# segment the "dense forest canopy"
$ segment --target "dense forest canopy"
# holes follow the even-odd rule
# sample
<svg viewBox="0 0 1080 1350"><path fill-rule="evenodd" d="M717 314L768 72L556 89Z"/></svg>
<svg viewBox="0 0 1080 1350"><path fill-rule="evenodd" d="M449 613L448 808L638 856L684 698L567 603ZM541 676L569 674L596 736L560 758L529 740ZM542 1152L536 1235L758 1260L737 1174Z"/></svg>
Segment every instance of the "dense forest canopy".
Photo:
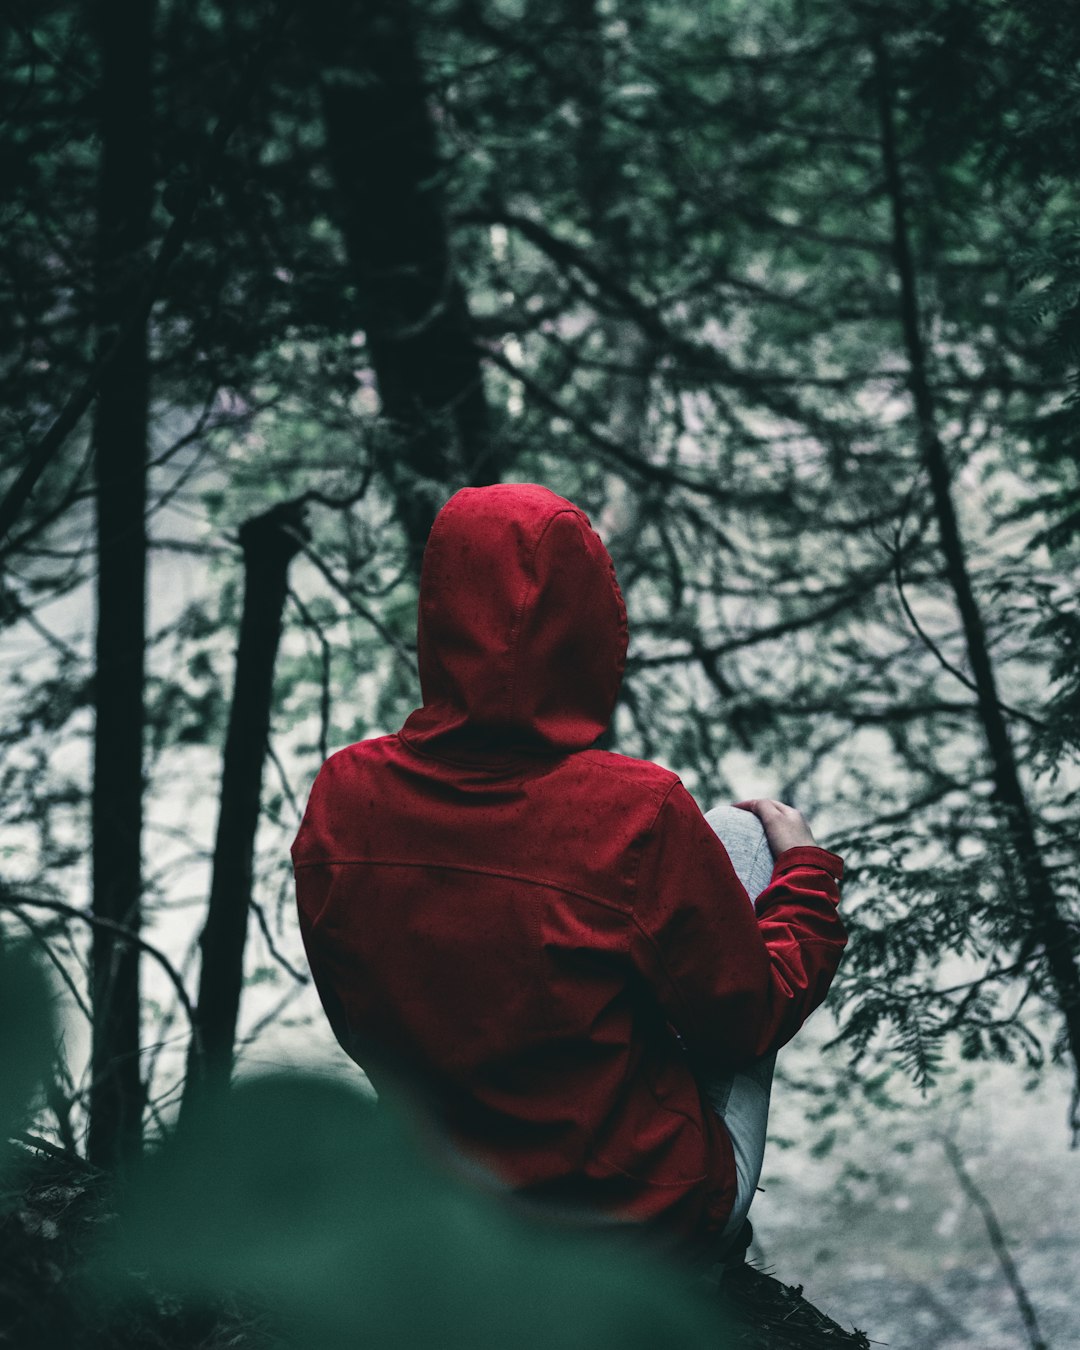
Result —
<svg viewBox="0 0 1080 1350"><path fill-rule="evenodd" d="M1077 250L1080 19L1068 8L985 0L650 3L646 0L386 0L231 5L49 0L13 11L0 47L2 570L5 685L0 753L3 934L28 934L48 958L72 1016L41 1129L108 1166L257 1047L306 987L292 916L288 846L317 765L335 747L397 727L414 704L417 563L435 510L460 485L540 481L584 506L609 545L629 607L631 658L607 747L676 768L704 806L756 792L794 802L846 862L850 950L831 998L838 1063L880 1063L926 1086L947 1054L1080 1066L1077 803L1080 487L1075 456L1080 278Z"/></svg>

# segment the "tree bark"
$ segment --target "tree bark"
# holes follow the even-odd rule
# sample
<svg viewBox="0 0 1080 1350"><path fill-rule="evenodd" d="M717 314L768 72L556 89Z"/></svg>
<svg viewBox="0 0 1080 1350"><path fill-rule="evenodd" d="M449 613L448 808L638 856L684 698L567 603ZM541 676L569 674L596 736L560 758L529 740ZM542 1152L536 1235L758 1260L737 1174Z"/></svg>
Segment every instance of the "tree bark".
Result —
<svg viewBox="0 0 1080 1350"><path fill-rule="evenodd" d="M243 963L252 890L253 857L272 707L274 669L281 635L289 566L305 535L301 506L290 501L246 522L239 531L244 560L245 582L232 702L223 760L220 800L207 919L200 939L201 973L181 1111L182 1122L205 1086L226 1087L231 1076L236 1029L243 982Z"/></svg>
<svg viewBox="0 0 1080 1350"><path fill-rule="evenodd" d="M307 25L317 61L328 157L338 192L341 228L357 293L359 326L364 330L383 412L402 432L400 457L385 469L413 555L418 563L434 516L449 488L498 482L499 468L489 430L489 411L466 296L453 268L443 204L442 167L416 49L410 7L402 0L374 0L360 6L345 0L317 0Z"/></svg>
<svg viewBox="0 0 1080 1350"><path fill-rule="evenodd" d="M293 11L293 3L281 0L276 16L254 48L228 108L217 123L203 159L187 191L183 193L144 282L125 293L126 309L112 316L94 364L27 457L25 463L0 502L0 558L9 533L47 467L77 425L104 384L115 361L123 356L130 335L137 340L145 331L147 319L171 267L182 250L204 194L220 170L225 149L260 82L267 63ZM111 97L123 96L113 69ZM125 162L117 156L121 172Z"/></svg>
<svg viewBox="0 0 1080 1350"><path fill-rule="evenodd" d="M93 429L96 476L98 562L94 748L91 799L92 849L92 903L94 915L138 931L140 923L141 875L143 696L145 631L146 477L149 384L146 322L134 326L101 380ZM152 142L152 32L154 7L150 0L111 0L96 7L102 66L100 98L101 155L96 273L96 312L99 342L107 343L131 310L142 284L145 249L150 236L153 183ZM88 1153L93 1164L110 1168L140 1149L143 1100L140 1060L139 948L108 928L94 928L92 947L93 1042Z"/></svg>
<svg viewBox="0 0 1080 1350"><path fill-rule="evenodd" d="M1002 824L1018 864L1014 870L1032 936L1043 951L1046 973L1064 1023L1076 1081L1070 1117L1074 1134L1080 1127L1080 972L1077 965L1077 938L1064 913L1038 843L1032 813L1020 780L1015 752L999 698L983 620L972 586L952 496L950 467L940 438L922 336L916 274L910 247L905 190L896 145L889 59L885 38L879 33L872 35L885 182L892 209L894 259L900 286L900 314L908 364L908 382L914 407L919 446L928 475L947 572L961 619L980 717L991 762L995 800Z"/></svg>

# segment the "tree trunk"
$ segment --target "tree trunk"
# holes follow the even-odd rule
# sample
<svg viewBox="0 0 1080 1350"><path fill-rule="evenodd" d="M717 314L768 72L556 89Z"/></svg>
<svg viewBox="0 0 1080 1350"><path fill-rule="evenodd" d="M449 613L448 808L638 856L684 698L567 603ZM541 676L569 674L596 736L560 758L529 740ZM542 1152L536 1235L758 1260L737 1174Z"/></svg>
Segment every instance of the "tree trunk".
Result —
<svg viewBox="0 0 1080 1350"><path fill-rule="evenodd" d="M1077 939L1064 914L1037 841L1033 817L1019 777L1015 752L1001 708L983 620L972 587L952 496L950 470L938 430L922 338L916 276L909 242L906 197L896 146L889 60L884 37L876 33L872 39L879 106L883 167L892 210L894 258L900 285L901 317L919 444L930 482L942 550L962 624L979 713L991 761L995 800L1002 823L1018 864L1015 871L1032 936L1042 949L1049 983L1063 1017L1076 1082L1070 1119L1074 1132L1080 1129L1080 976L1076 956Z"/></svg>
<svg viewBox="0 0 1080 1350"><path fill-rule="evenodd" d="M308 27L319 71L328 158L337 185L343 235L357 291L359 326L364 330L383 412L403 433L399 459L385 467L413 555L418 562L436 511L450 489L464 484L481 485L499 480L499 469L489 431L489 412L466 297L452 265L443 202L441 165L416 50L410 8L403 0L375 0L359 6L344 0L317 0Z"/></svg>
<svg viewBox="0 0 1080 1350"><path fill-rule="evenodd" d="M305 534L301 506L290 501L246 522L239 531L244 560L245 582L232 703L223 760L219 810L207 920L200 940L201 973L181 1114L183 1120L204 1086L223 1087L229 1083L243 979L243 964L252 887L253 857L260 807L262 779L271 718L274 668L281 635L289 566Z"/></svg>
<svg viewBox="0 0 1080 1350"><path fill-rule="evenodd" d="M138 931L140 925L144 647L145 643L146 473L149 383L146 323L133 330L101 381L93 429L96 476L98 564L94 750L91 801L92 843L92 904L95 915ZM128 313L140 289L150 231L153 182L151 81L153 5L149 0L111 0L96 7L102 62L100 101L101 154L96 285L98 340L106 342ZM109 1168L140 1149L143 1098L139 1058L139 950L114 930L95 926L92 947L93 1044L88 1152L93 1164Z"/></svg>

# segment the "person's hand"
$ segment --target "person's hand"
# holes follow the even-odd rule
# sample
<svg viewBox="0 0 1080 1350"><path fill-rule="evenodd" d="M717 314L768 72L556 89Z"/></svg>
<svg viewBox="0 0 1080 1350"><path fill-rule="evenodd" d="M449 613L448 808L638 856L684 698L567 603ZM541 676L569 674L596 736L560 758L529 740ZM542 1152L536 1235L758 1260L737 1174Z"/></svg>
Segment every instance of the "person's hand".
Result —
<svg viewBox="0 0 1080 1350"><path fill-rule="evenodd" d="M786 849L797 846L815 845L815 841L809 826L800 812L793 807L772 799L752 799L733 804L738 808L749 811L756 815L761 822L774 858Z"/></svg>

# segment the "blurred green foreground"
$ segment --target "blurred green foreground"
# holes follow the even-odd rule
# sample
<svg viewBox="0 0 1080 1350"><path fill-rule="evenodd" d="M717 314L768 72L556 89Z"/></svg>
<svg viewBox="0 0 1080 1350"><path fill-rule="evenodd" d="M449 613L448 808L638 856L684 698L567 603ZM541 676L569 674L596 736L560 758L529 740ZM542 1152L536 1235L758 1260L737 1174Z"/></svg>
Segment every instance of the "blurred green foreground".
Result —
<svg viewBox="0 0 1080 1350"><path fill-rule="evenodd" d="M23 949L0 948L0 1095L4 1250L0 1255L0 1342L28 1350L60 1343L103 1350L123 1346L267 1346L322 1350L344 1347L552 1347L631 1350L729 1343L716 1301L697 1294L673 1271L635 1251L607 1247L600 1239L529 1221L439 1170L418 1144L414 1128L398 1107L374 1106L347 1086L302 1076L275 1076L240 1084L225 1098L206 1103L183 1137L173 1136L137 1164L117 1187L102 1177L61 1176L45 1188L84 1236L76 1241L53 1220L34 1219L27 1203L28 1153L7 1141L25 1125L50 1064L54 1041L47 982ZM92 1212L84 1213L91 1190L99 1197ZM47 1257L31 1259L36 1244Z"/></svg>

